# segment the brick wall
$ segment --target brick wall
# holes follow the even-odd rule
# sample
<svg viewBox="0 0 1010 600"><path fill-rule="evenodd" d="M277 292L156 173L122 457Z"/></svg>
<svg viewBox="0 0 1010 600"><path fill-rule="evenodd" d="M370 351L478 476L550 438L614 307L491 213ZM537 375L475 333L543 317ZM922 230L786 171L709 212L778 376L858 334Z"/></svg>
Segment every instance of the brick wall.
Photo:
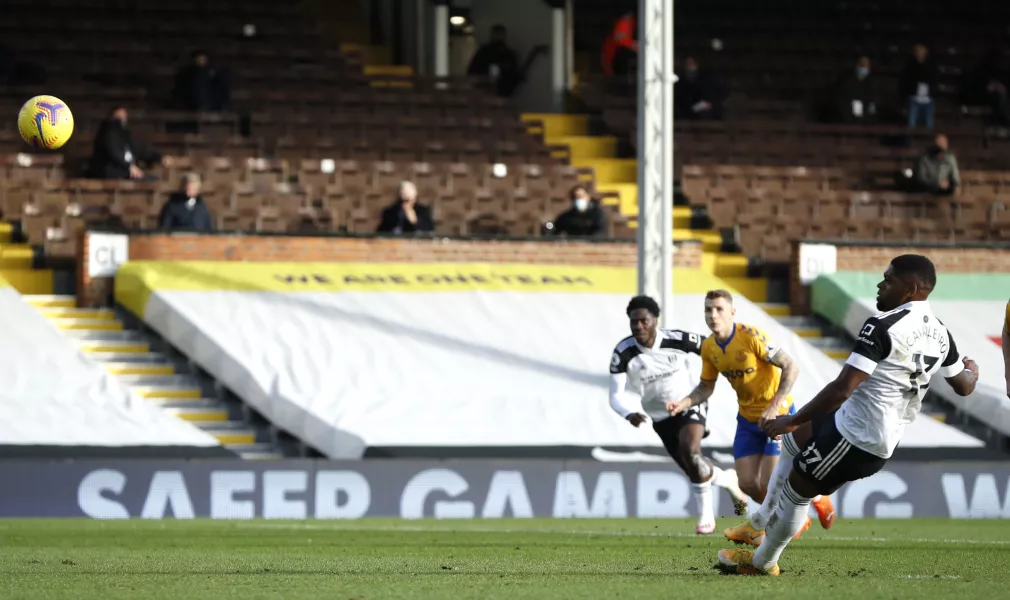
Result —
<svg viewBox="0 0 1010 600"><path fill-rule="evenodd" d="M224 235L159 234L130 236L129 259L136 260L292 261L297 262L480 262L623 266L634 267L637 263L637 245L628 243L565 241L484 241L445 239L418 239ZM87 273L88 237L85 233L78 265L78 303L82 306L108 305L112 297L112 278L88 278ZM701 268L702 248L700 242L678 242L674 262L677 267Z"/></svg>
<svg viewBox="0 0 1010 600"><path fill-rule="evenodd" d="M1010 273L1010 246L985 248L980 247L924 246L838 245L837 250L837 270L842 271L867 271L883 273L892 258L904 254L923 254L934 262L940 275L944 273ZM799 283L798 242L794 243L790 271L790 301L792 315L809 315L809 289Z"/></svg>

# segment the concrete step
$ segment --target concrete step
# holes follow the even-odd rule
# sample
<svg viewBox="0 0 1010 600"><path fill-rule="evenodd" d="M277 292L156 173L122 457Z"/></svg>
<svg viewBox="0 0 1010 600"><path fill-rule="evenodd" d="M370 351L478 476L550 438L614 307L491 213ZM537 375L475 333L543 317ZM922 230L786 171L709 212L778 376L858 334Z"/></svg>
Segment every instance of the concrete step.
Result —
<svg viewBox="0 0 1010 600"><path fill-rule="evenodd" d="M103 364L108 363L152 364L170 364L168 357L159 352L139 352L135 353L99 352L91 355L92 359Z"/></svg>
<svg viewBox="0 0 1010 600"><path fill-rule="evenodd" d="M85 340L78 340L78 347L83 351L89 353L109 353L124 354L128 353L143 354L150 353L150 344L146 342L96 339L87 339Z"/></svg>
<svg viewBox="0 0 1010 600"><path fill-rule="evenodd" d="M124 341L146 341L147 337L139 331L135 330L101 331L95 331L70 329L64 331L65 336L80 340Z"/></svg>
<svg viewBox="0 0 1010 600"><path fill-rule="evenodd" d="M115 312L110 309L80 308L39 308L41 314L48 318L55 318L59 319L66 318L91 319L103 319L108 320L115 319Z"/></svg>
<svg viewBox="0 0 1010 600"><path fill-rule="evenodd" d="M543 129L532 125L529 129L530 133L541 134L546 138L551 138L563 136L582 136L588 134L588 115L578 115L543 113L526 113L521 115L521 119L524 123L531 124L537 121L543 122Z"/></svg>
<svg viewBox="0 0 1010 600"><path fill-rule="evenodd" d="M722 278L727 277L748 277L749 262L748 257L742 254L716 253L714 274L718 277ZM720 249L722 240L720 235L718 241Z"/></svg>
<svg viewBox="0 0 1010 600"><path fill-rule="evenodd" d="M204 397L200 386L194 386L152 385L130 384L130 390L140 396L147 399L199 399Z"/></svg>
<svg viewBox="0 0 1010 600"><path fill-rule="evenodd" d="M175 373L175 366L169 363L120 362L109 362L107 361L103 363L104 368L110 373L116 375L156 376L171 375Z"/></svg>
<svg viewBox="0 0 1010 600"><path fill-rule="evenodd" d="M118 377L119 380L131 386L135 385L146 387L169 387L176 386L199 387L199 382L192 374L185 374L171 373L167 374L148 375L144 374L126 374Z"/></svg>
<svg viewBox="0 0 1010 600"><path fill-rule="evenodd" d="M41 307L49 307L72 308L76 307L76 297L69 295L44 295L39 294L35 295L25 295L21 297L32 306Z"/></svg>
<svg viewBox="0 0 1010 600"><path fill-rule="evenodd" d="M235 422L222 422L220 423L193 423L204 431L215 438L225 446L240 445L244 446L256 444L256 431L243 423Z"/></svg>
<svg viewBox="0 0 1010 600"><path fill-rule="evenodd" d="M762 303L767 301L767 297L768 281L763 278L725 277L721 279L753 303Z"/></svg>
<svg viewBox="0 0 1010 600"><path fill-rule="evenodd" d="M758 305L767 315L774 317L783 317L790 316L791 307L787 304L767 303L759 303Z"/></svg>
<svg viewBox="0 0 1010 600"><path fill-rule="evenodd" d="M567 135L544 139L547 146L560 145L568 146L571 159L575 161L602 158L612 158L616 156L617 138L612 136L573 136Z"/></svg>
<svg viewBox="0 0 1010 600"><path fill-rule="evenodd" d="M223 403L220 399L213 397L208 397L195 396L191 397L146 397L147 401L161 408L176 408L190 405L198 407L224 407Z"/></svg>
<svg viewBox="0 0 1010 600"><path fill-rule="evenodd" d="M243 459L256 460L275 460L283 458L283 455L275 451L271 444L265 443L254 443L252 444L232 444L228 446L230 450L237 452Z"/></svg>
<svg viewBox="0 0 1010 600"><path fill-rule="evenodd" d="M47 317L49 321L62 330L70 330L84 332L116 332L123 331L124 327L123 323L117 320L111 319L69 318Z"/></svg>
<svg viewBox="0 0 1010 600"><path fill-rule="evenodd" d="M775 317L779 323L788 328L801 337L808 338L817 338L822 336L822 331L820 323L814 318L806 316L788 316L784 317Z"/></svg>
<svg viewBox="0 0 1010 600"><path fill-rule="evenodd" d="M228 411L223 408L203 407L182 407L162 409L167 413L177 418L195 423L214 423L216 424L228 421Z"/></svg>
<svg viewBox="0 0 1010 600"><path fill-rule="evenodd" d="M572 160L572 165L576 167L593 169L598 184L602 189L617 183L637 183L637 172L638 168L636 159L614 158L591 158L582 160Z"/></svg>

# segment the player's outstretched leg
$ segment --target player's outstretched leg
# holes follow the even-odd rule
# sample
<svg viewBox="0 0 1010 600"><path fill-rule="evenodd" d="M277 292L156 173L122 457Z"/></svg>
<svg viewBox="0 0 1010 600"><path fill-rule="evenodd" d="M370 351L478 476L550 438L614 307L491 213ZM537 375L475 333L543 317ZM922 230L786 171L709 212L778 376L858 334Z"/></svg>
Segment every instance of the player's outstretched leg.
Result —
<svg viewBox="0 0 1010 600"><path fill-rule="evenodd" d="M768 575L775 576L780 573L777 563L784 549L809 519L808 513L811 499L805 497L794 489L791 483L787 481L781 490L781 498L776 513L769 524L763 541L756 551L735 549L721 550L718 555L719 563L725 567L733 568L737 574L752 575Z"/></svg>
<svg viewBox="0 0 1010 600"><path fill-rule="evenodd" d="M736 527L726 529L723 534L731 541L741 544L748 544L756 547L760 545L764 538L764 531L770 517L774 514L779 502L779 492L791 469L793 460L798 451L798 447L792 433L782 437L781 450L781 455L769 479L766 496L760 508L744 523ZM810 525L807 521L800 533Z"/></svg>
<svg viewBox="0 0 1010 600"><path fill-rule="evenodd" d="M701 535L712 534L715 530L715 518L712 485L726 489L734 500L734 506L738 511L740 506L746 507L746 498L739 489L735 470L723 470L704 457L701 451L701 442L705 433L704 424L691 423L681 427L678 436L678 445L674 454L675 461L681 465L692 484L692 489L697 505L699 516L696 532Z"/></svg>

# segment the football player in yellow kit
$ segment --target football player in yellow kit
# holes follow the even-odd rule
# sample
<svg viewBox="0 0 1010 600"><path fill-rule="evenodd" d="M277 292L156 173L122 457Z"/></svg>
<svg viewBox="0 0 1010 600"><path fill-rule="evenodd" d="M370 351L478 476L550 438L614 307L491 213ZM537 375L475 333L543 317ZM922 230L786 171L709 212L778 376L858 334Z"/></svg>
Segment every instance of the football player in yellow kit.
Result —
<svg viewBox="0 0 1010 600"><path fill-rule="evenodd" d="M782 450L781 440L769 438L762 429L765 423L782 415L795 413L790 391L799 374L798 364L761 330L733 321L736 313L730 293L724 290L713 290L706 295L705 306L706 322L712 333L702 344L703 369L700 383L688 398L668 405L672 415L707 401L713 392L719 374L727 378L737 395L739 408L734 446L735 465L741 490L762 504L761 508L741 526L725 530L726 536L733 541L755 545L760 544L767 519L775 509L773 502L765 502L782 483L789 471L772 476ZM830 528L835 515L830 498L819 497L813 501L823 528ZM790 459L798 449L789 448Z"/></svg>

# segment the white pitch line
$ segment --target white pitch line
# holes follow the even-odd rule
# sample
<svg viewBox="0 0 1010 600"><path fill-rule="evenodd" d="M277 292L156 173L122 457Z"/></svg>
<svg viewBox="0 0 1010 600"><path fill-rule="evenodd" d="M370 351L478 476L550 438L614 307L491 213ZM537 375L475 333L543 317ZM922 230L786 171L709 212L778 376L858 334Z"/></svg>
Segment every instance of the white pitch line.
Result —
<svg viewBox="0 0 1010 600"><path fill-rule="evenodd" d="M236 521L236 525L243 527L269 529L345 531L368 532L412 532L435 533L492 533L515 534L544 534L631 537L666 537L700 539L707 537L688 532L646 532L579 530L520 528L462 528L458 529L413 525L381 526L353 525L331 525L308 523L276 523ZM830 537L807 538L819 541L867 542L879 543L904 542L932 544L1010 545L1010 540L939 539L923 538L894 538L829 536Z"/></svg>

